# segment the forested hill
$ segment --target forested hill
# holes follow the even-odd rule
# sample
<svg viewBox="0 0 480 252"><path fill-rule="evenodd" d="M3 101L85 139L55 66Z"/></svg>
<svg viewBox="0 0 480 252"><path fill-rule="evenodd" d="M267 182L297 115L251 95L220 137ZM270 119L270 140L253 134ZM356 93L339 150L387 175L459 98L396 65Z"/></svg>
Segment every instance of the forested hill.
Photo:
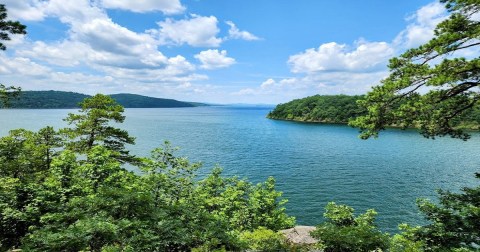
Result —
<svg viewBox="0 0 480 252"><path fill-rule="evenodd" d="M78 103L90 96L88 95L73 92L55 91L22 91L17 99L12 99L9 104L11 108L40 109L78 108ZM126 108L162 108L185 107L192 107L204 105L204 104L179 101L171 99L156 98L132 94L114 94L110 96L116 100L120 104Z"/></svg>
<svg viewBox="0 0 480 252"><path fill-rule="evenodd" d="M157 98L151 97L132 94L114 94L110 96L114 99L120 104L126 108L162 108L185 107L193 107L198 106L201 104L179 101L172 99Z"/></svg>
<svg viewBox="0 0 480 252"><path fill-rule="evenodd" d="M362 98L363 96L331 95L316 95L304 98L298 99L282 104L278 105L266 116L271 119L288 120L308 122L340 123L347 123L349 119L361 115L366 112L358 106L356 102L357 100Z"/></svg>
<svg viewBox="0 0 480 252"><path fill-rule="evenodd" d="M363 98L363 95L350 96L346 95L317 95L299 99L298 99L282 104L277 105L267 116L267 118L281 120L288 120L304 122L337 123L348 123L349 119L366 114L365 109L358 106L356 101ZM467 110L456 119L451 121L451 123L454 127L464 129L476 130L480 129L480 109L476 108L472 110ZM389 125L396 127L402 127L399 125Z"/></svg>

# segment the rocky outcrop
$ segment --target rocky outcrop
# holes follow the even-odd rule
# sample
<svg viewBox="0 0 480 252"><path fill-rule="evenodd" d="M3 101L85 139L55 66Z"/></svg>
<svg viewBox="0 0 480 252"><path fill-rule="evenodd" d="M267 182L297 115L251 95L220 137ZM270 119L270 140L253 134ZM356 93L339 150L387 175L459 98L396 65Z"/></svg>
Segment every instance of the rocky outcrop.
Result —
<svg viewBox="0 0 480 252"><path fill-rule="evenodd" d="M289 243L293 245L310 245L314 244L318 242L318 240L314 238L310 235L310 232L315 230L316 228L312 226L295 226L295 227L288 229L283 230L279 231L286 237L288 243Z"/></svg>

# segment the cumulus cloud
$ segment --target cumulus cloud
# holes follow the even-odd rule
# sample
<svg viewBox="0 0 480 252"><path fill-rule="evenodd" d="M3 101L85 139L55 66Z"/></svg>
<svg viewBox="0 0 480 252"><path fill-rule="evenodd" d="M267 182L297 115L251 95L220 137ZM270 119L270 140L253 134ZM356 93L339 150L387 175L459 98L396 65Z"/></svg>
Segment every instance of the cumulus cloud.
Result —
<svg viewBox="0 0 480 252"><path fill-rule="evenodd" d="M4 54L0 55L1 72L4 80L23 81L22 87L27 88L34 83L36 89L49 84L42 80L50 80L50 83L62 83L75 89L79 87L82 77L85 84L97 88L94 82L101 86L108 84L110 88L124 88L124 83L143 85L147 83L154 83L165 86L173 86L182 85L187 82L205 80L207 76L194 73L197 68L184 57L180 55L168 57L158 50L160 42L149 33L135 32L114 22L108 16L104 9L95 1L83 0L73 1L52 0L48 1L32 1L25 5L18 4L18 10L22 9L28 13L28 6L41 5L42 15L38 15L39 18L54 17L58 19L69 27L66 37L62 40L49 42L39 41L18 40L21 45L17 46L14 57ZM62 71L54 70L61 66ZM60 90L69 89L57 87Z"/></svg>
<svg viewBox="0 0 480 252"><path fill-rule="evenodd" d="M156 11L160 11L166 14L176 14L181 13L186 9L181 4L179 0L143 0L137 1L115 0L103 0L102 3L105 8L114 9L121 9L140 13Z"/></svg>
<svg viewBox="0 0 480 252"><path fill-rule="evenodd" d="M36 41L27 49L21 49L16 51L16 54L20 56L25 57L31 58L47 62L53 65L68 67L72 67L80 64L81 59L85 59L86 55L85 51L88 50L85 44L77 42L64 41L59 43L48 44L44 42L40 41Z"/></svg>
<svg viewBox="0 0 480 252"><path fill-rule="evenodd" d="M38 0L27 0L23 1L15 0L6 0L2 1L8 10L8 18L15 20L21 19L19 20L35 21L42 20L45 18L45 7L46 3Z"/></svg>
<svg viewBox="0 0 480 252"><path fill-rule="evenodd" d="M43 10L45 15L49 16L56 17L62 22L73 26L74 28L95 19L109 19L105 11L93 2L86 0L69 1L59 0L51 0L43 2L44 6Z"/></svg>
<svg viewBox="0 0 480 252"><path fill-rule="evenodd" d="M0 73L5 76L6 75L18 75L34 77L41 78L47 77L50 70L49 68L34 62L28 58L20 57L16 57L12 58L6 57L3 53L0 57Z"/></svg>
<svg viewBox="0 0 480 252"><path fill-rule="evenodd" d="M411 22L406 29L400 32L394 40L393 44L401 49L416 47L429 41L434 35L434 29L438 23L448 18L448 13L442 4L438 2L435 2L422 7L418 10L412 15L406 19Z"/></svg>
<svg viewBox="0 0 480 252"><path fill-rule="evenodd" d="M200 67L204 69L210 69L208 70L228 67L235 63L235 59L230 57L227 57L227 51L225 50L220 51L216 49L215 50L209 49L210 50L203 51L198 54L197 53L194 57L199 60L202 64Z"/></svg>
<svg viewBox="0 0 480 252"><path fill-rule="evenodd" d="M367 42L362 40L357 42L354 48L350 49L347 45L333 42L320 45L317 49L311 48L302 53L290 56L288 62L293 73L312 73L322 71L368 71L384 65L387 60L393 55L394 51L392 47L387 42Z"/></svg>
<svg viewBox="0 0 480 252"><path fill-rule="evenodd" d="M259 87L245 88L232 92L231 95L245 102L254 102L260 99L266 103L276 104L286 102L291 100L319 94L327 95L332 94L348 94L346 95L362 94L371 87L372 83L377 83L388 75L388 71L381 71L377 72L352 72L347 74L344 72L326 72L319 74L291 77L275 79L269 78L261 83Z"/></svg>
<svg viewBox="0 0 480 252"><path fill-rule="evenodd" d="M251 33L247 31L242 31L237 28L235 24L231 21L226 21L226 24L230 26L230 28L228 32L229 36L228 38L235 39L241 39L249 41L258 40L259 40L259 38Z"/></svg>
<svg viewBox="0 0 480 252"><path fill-rule="evenodd" d="M311 48L299 53L290 56L287 62L291 72L296 76L277 80L270 78L260 84L258 88L252 89L256 95L275 94L288 92L303 95L344 93L349 94L358 94L365 93L372 86L377 84L388 75L387 65L390 58L401 53L406 49L418 46L430 40L434 35L434 29L438 23L448 18L448 14L442 4L435 2L422 7L405 20L409 23L391 42L384 41L370 42L362 38L350 45L333 42L321 44L318 48ZM468 51L462 53L469 55Z"/></svg>
<svg viewBox="0 0 480 252"><path fill-rule="evenodd" d="M180 45L187 44L196 47L217 47L222 43L222 39L217 37L217 35L220 31L217 26L218 22L217 18L214 16L201 16L193 14L190 18L180 20L176 20L169 18L157 24L161 27L158 31L151 30L150 32L157 35L161 43L167 45Z"/></svg>

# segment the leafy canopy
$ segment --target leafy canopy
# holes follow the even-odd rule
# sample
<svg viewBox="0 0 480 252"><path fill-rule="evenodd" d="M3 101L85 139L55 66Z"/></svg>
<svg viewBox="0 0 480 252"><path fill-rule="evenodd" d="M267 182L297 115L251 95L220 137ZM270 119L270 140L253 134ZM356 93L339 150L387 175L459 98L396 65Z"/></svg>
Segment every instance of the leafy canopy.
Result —
<svg viewBox="0 0 480 252"><path fill-rule="evenodd" d="M479 56L480 42L480 21L477 17L480 10L480 2L476 0L441 0L451 14L450 17L437 25L434 38L425 44L407 51L398 57L392 58L389 64L390 76L383 80L381 85L374 87L359 104L367 109L368 113L349 122L352 126L361 128L361 138L377 137L380 130L384 130L386 126L393 125L404 128L414 126L420 128L422 134L426 137L444 136L449 135L456 138L468 139L469 135L458 129L462 116L474 109L479 109L480 91L480 60Z"/></svg>
<svg viewBox="0 0 480 252"><path fill-rule="evenodd" d="M388 247L389 235L381 232L374 223L375 217L377 213L372 209L367 210L365 213L355 217L354 214L354 209L345 205L338 205L333 202L331 202L326 205L324 216L327 220L327 221L317 226L316 230L312 232L312 236L320 240L320 246L325 252L333 251L371 251L384 250Z"/></svg>
<svg viewBox="0 0 480 252"><path fill-rule="evenodd" d="M69 149L80 152L87 152L95 146L102 145L117 154L117 159L123 162L137 162L136 158L130 154L125 148L125 144L134 144L134 138L129 136L128 132L115 127L110 124L115 123L123 123L125 116L123 116L124 108L120 105L112 98L106 95L98 94L94 96L84 99L80 104L79 114L70 113L65 120L69 125L73 125L73 127L63 129L63 131L71 140L68 144Z"/></svg>

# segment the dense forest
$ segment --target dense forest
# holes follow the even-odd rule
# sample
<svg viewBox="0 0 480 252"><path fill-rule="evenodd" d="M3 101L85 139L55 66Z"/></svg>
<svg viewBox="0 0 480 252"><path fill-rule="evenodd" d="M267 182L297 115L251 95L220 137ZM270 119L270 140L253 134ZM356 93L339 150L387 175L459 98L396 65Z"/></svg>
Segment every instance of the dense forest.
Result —
<svg viewBox="0 0 480 252"><path fill-rule="evenodd" d="M286 103L278 105L266 116L271 119L282 120L287 120L303 122L334 123L346 124L351 120L360 116L364 116L367 112L366 108L357 102L366 96L360 95L351 96L345 95L316 95L300 99L296 99ZM471 110L465 111L451 122L455 127L464 129L475 130L480 128L480 108L474 108ZM408 126L403 124L391 124L387 126L398 127L403 127ZM418 125L407 125L410 127L418 127Z"/></svg>
<svg viewBox="0 0 480 252"><path fill-rule="evenodd" d="M22 91L13 99L9 100L9 107L13 108L32 109L55 109L78 108L81 101L90 96L88 95L72 92L56 91ZM132 94L114 94L109 95L125 108L162 108L185 107L192 107L204 105L205 104L197 103L184 102L171 99L156 98ZM3 106L0 103L0 108Z"/></svg>
<svg viewBox="0 0 480 252"><path fill-rule="evenodd" d="M350 118L356 117L365 113L366 110L357 105L356 101L362 98L362 96L332 95L316 95L300 99L293 100L287 103L277 105L267 116L267 117L271 119L288 120L308 122L337 123L347 123Z"/></svg>

